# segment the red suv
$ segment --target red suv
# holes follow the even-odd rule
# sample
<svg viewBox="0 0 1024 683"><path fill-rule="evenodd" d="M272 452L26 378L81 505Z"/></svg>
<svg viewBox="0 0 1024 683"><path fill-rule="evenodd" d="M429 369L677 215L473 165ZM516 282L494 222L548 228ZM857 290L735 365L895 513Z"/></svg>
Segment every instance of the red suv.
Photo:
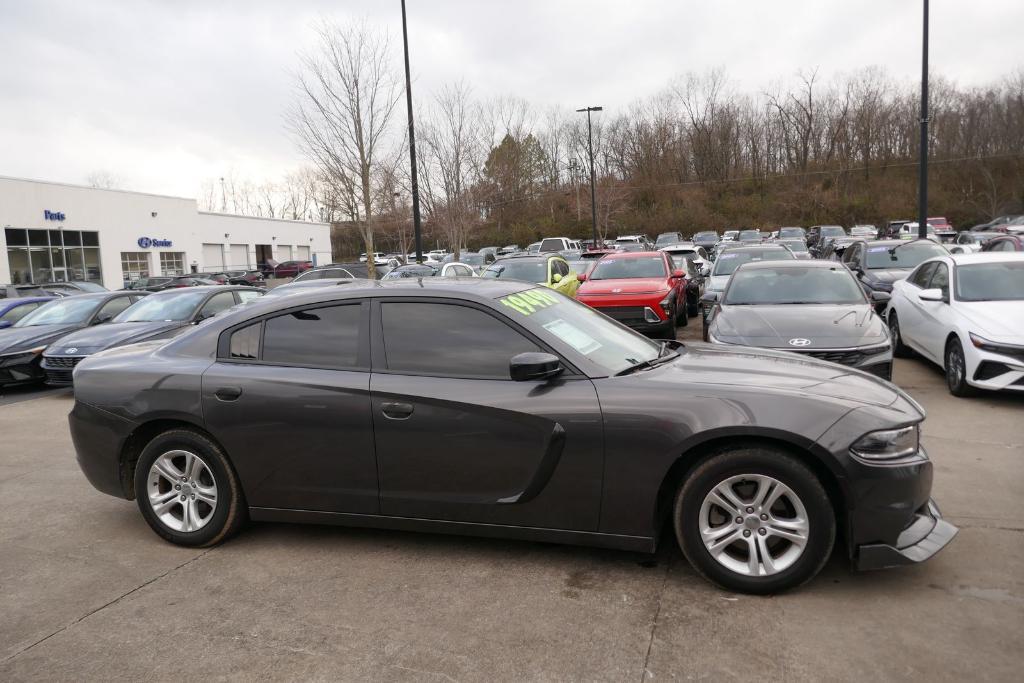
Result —
<svg viewBox="0 0 1024 683"><path fill-rule="evenodd" d="M669 255L664 252L645 252L611 253L600 259L590 274L577 276L582 283L577 293L577 299L638 331L664 338L674 338L676 324L687 325L686 296L687 280L685 271L676 269Z"/></svg>
<svg viewBox="0 0 1024 683"><path fill-rule="evenodd" d="M303 272L313 267L312 261L286 261L278 264L273 270L273 276L277 278L283 278L294 277Z"/></svg>
<svg viewBox="0 0 1024 683"><path fill-rule="evenodd" d="M988 240L982 245L981 252L987 252L994 251L1017 252L1024 251L1024 236L1008 234L998 236Z"/></svg>

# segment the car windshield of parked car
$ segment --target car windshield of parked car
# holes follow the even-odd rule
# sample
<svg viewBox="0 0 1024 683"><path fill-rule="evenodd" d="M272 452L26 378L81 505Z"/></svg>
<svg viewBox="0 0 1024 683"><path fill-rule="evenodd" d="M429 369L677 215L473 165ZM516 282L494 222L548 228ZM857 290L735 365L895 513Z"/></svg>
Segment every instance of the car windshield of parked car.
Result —
<svg viewBox="0 0 1024 683"><path fill-rule="evenodd" d="M190 319L207 294L207 291L186 291L163 295L151 295L130 307L114 318L113 322L129 322L182 321Z"/></svg>
<svg viewBox="0 0 1024 683"><path fill-rule="evenodd" d="M468 265L476 267L484 265L484 255L478 252L462 252L459 257L458 262L464 263Z"/></svg>
<svg viewBox="0 0 1024 683"><path fill-rule="evenodd" d="M947 250L938 244L929 240L919 240L898 245L871 246L869 242L866 252L866 265L868 269L908 269L913 268L929 258L948 254Z"/></svg>
<svg viewBox="0 0 1024 683"><path fill-rule="evenodd" d="M14 327L25 327L42 325L73 324L84 323L104 300L97 298L89 298L69 297L45 304L20 320Z"/></svg>
<svg viewBox="0 0 1024 683"><path fill-rule="evenodd" d="M1024 262L1020 261L998 263L982 263L956 266L956 296L958 300L971 302L984 301L1024 301Z"/></svg>
<svg viewBox="0 0 1024 683"><path fill-rule="evenodd" d="M786 228L780 228L778 237L781 239L793 238L802 240L806 235L806 231L801 227L788 227Z"/></svg>
<svg viewBox="0 0 1024 683"><path fill-rule="evenodd" d="M752 240L760 240L761 236L760 231L756 230L744 230L739 233L739 241Z"/></svg>
<svg viewBox="0 0 1024 683"><path fill-rule="evenodd" d="M755 251L731 250L720 255L716 261L712 276L730 275L741 265L748 262L757 261L788 260L795 260L795 256L788 249L759 249Z"/></svg>
<svg viewBox="0 0 1024 683"><path fill-rule="evenodd" d="M823 237L847 236L845 230L840 226L822 226L820 229L820 235Z"/></svg>
<svg viewBox="0 0 1024 683"><path fill-rule="evenodd" d="M493 263L483 273L483 278L519 280L534 283L542 283L547 281L547 260L520 260L510 259Z"/></svg>
<svg viewBox="0 0 1024 683"><path fill-rule="evenodd" d="M783 240L781 238L777 243L784 246L795 252L807 252L808 250L806 243L801 239L787 239Z"/></svg>
<svg viewBox="0 0 1024 683"><path fill-rule="evenodd" d="M567 348L583 355L613 375L638 364L657 359L663 350L661 345L617 323L594 309L546 289L535 289L499 298L509 316L545 339L553 339L553 346Z"/></svg>
<svg viewBox="0 0 1024 683"><path fill-rule="evenodd" d="M717 243L718 239L717 233L710 231L703 231L695 234L692 239L693 242L701 245Z"/></svg>
<svg viewBox="0 0 1024 683"><path fill-rule="evenodd" d="M107 288L93 282L77 281L67 285L63 285L63 283L53 283L57 286L61 286L65 289L75 290L85 292L101 292L108 291Z"/></svg>
<svg viewBox="0 0 1024 683"><path fill-rule="evenodd" d="M761 267L741 268L733 276L723 299L724 305L793 304L865 304L865 299L861 287L845 266L837 265L833 267L785 267L771 268Z"/></svg>
<svg viewBox="0 0 1024 683"><path fill-rule="evenodd" d="M414 265L412 266L402 266L389 272L380 279L385 280L389 280L407 278L432 277L439 274L441 269L426 265Z"/></svg>
<svg viewBox="0 0 1024 683"><path fill-rule="evenodd" d="M589 279L596 280L647 278L665 277L668 275L663 257L659 256L642 256L625 258L612 256L607 256L599 261Z"/></svg>

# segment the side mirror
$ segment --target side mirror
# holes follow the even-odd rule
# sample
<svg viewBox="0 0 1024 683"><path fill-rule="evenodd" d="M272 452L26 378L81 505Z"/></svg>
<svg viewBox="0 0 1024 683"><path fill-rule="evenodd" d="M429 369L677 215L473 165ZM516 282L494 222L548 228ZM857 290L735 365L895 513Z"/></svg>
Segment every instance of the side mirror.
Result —
<svg viewBox="0 0 1024 683"><path fill-rule="evenodd" d="M577 280L581 283L585 282L587 279L587 274L585 273L581 273L577 274Z"/></svg>
<svg viewBox="0 0 1024 683"><path fill-rule="evenodd" d="M700 269L699 267L699 272L701 276L706 277L710 276L711 272L711 267L706 264L701 264Z"/></svg>
<svg viewBox="0 0 1024 683"><path fill-rule="evenodd" d="M554 377L561 373L563 369L558 358L552 354L541 352L527 352L514 355L510 361L510 378L515 381L542 380Z"/></svg>
<svg viewBox="0 0 1024 683"><path fill-rule="evenodd" d="M937 288L927 289L921 291L918 295L919 299L923 301L930 301L941 302L946 300L941 289Z"/></svg>
<svg viewBox="0 0 1024 683"><path fill-rule="evenodd" d="M103 324L108 322L112 320L113 315L109 314L101 314L94 320L93 324Z"/></svg>
<svg viewBox="0 0 1024 683"><path fill-rule="evenodd" d="M870 298L872 302L877 303L888 303L891 299L891 294L887 292L881 291L872 291L870 294Z"/></svg>
<svg viewBox="0 0 1024 683"><path fill-rule="evenodd" d="M555 273L552 278L553 282L557 283L561 282L562 278L562 275L558 273Z"/></svg>
<svg viewBox="0 0 1024 683"><path fill-rule="evenodd" d="M675 279L682 278L686 277L686 271L679 269L673 271L671 277Z"/></svg>
<svg viewBox="0 0 1024 683"><path fill-rule="evenodd" d="M714 291L705 291L700 300L701 304L712 305L717 304L719 300L720 296L720 292Z"/></svg>

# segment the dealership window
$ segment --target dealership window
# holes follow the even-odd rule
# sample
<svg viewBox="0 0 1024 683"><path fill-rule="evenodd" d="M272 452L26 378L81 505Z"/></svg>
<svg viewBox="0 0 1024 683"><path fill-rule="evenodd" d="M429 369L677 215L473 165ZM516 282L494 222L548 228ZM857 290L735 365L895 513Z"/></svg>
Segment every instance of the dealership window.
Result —
<svg viewBox="0 0 1024 683"><path fill-rule="evenodd" d="M184 262L184 252L160 252L160 266L162 275L185 275Z"/></svg>
<svg viewBox="0 0 1024 683"><path fill-rule="evenodd" d="M98 233L94 231L60 230L28 230L16 228L6 228L5 233L12 284L40 283L72 280L102 282L102 275L98 245Z"/></svg>
<svg viewBox="0 0 1024 683"><path fill-rule="evenodd" d="M121 252L121 264L124 282L134 282L144 277L149 277L149 252Z"/></svg>

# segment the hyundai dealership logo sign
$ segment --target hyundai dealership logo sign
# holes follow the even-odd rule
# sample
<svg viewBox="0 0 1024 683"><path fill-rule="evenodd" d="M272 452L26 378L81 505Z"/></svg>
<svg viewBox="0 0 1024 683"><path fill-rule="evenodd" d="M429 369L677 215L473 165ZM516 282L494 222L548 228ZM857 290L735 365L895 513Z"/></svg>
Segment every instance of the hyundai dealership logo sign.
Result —
<svg viewBox="0 0 1024 683"><path fill-rule="evenodd" d="M144 236L137 239L137 243L140 248L145 249L153 247L172 247L172 240L166 240L156 239Z"/></svg>

